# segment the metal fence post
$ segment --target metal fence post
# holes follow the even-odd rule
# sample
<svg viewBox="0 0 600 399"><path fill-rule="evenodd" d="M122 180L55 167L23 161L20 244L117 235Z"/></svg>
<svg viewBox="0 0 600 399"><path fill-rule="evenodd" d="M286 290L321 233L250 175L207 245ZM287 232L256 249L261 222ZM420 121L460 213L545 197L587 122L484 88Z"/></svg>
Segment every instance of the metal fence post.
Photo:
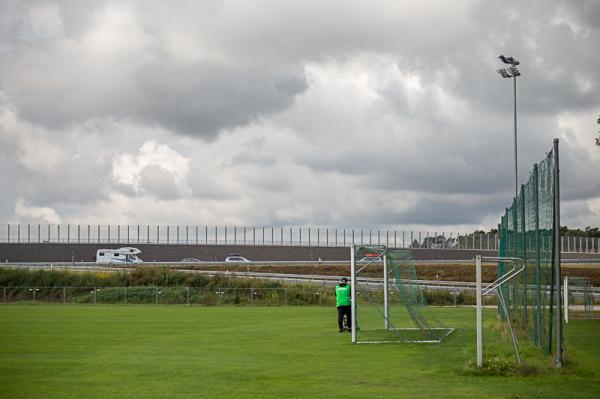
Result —
<svg viewBox="0 0 600 399"><path fill-rule="evenodd" d="M284 301L284 306L287 306L288 302L288 289L286 288L284 288L284 296L285 294Z"/></svg>
<svg viewBox="0 0 600 399"><path fill-rule="evenodd" d="M189 305L190 305L190 288L188 287L186 287L186 304Z"/></svg>
<svg viewBox="0 0 600 399"><path fill-rule="evenodd" d="M556 313L555 317L556 327L556 365L560 368L563 364L563 346L561 303L561 271L560 267L561 263L561 258L560 251L556 251L554 259L554 267L556 287ZM559 143L558 139L554 139L553 151L554 159L554 215L554 248L559 248L560 242L560 180L559 157Z"/></svg>
<svg viewBox="0 0 600 399"><path fill-rule="evenodd" d="M454 306L457 306L457 293L456 286L453 284L452 288L453 292L453 298Z"/></svg>
<svg viewBox="0 0 600 399"><path fill-rule="evenodd" d="M124 304L127 304L127 286L124 286Z"/></svg>
<svg viewBox="0 0 600 399"><path fill-rule="evenodd" d="M482 276L481 255L476 255L476 337L477 359L477 366L482 368L483 364L483 317L482 310L483 306L482 301Z"/></svg>
<svg viewBox="0 0 600 399"><path fill-rule="evenodd" d="M66 287L63 287L63 304L66 304Z"/></svg>

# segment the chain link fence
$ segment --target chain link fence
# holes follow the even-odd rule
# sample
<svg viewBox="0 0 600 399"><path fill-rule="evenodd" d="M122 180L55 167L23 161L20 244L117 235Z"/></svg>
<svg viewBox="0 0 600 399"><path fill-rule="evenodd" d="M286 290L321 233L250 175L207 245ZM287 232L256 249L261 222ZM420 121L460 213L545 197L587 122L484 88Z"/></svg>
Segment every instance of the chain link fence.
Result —
<svg viewBox="0 0 600 399"><path fill-rule="evenodd" d="M335 307L336 301L333 286L313 287L246 288L190 287L183 286L175 287L141 286L103 287L84 287L67 286L63 287L0 287L0 304L25 303L73 304L92 305L192 305L215 306L326 306ZM422 291L429 305L438 306L450 306L473 305L475 301L475 291L474 287L458 284L451 286L429 286ZM382 295L381 287L365 287L373 295ZM486 305L495 305L495 298L488 296Z"/></svg>

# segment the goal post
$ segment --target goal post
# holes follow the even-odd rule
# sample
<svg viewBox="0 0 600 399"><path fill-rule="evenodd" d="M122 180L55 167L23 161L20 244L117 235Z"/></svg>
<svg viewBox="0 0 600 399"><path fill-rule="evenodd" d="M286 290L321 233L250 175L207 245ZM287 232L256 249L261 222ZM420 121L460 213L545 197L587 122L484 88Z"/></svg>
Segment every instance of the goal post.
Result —
<svg viewBox="0 0 600 399"><path fill-rule="evenodd" d="M362 246L352 245L351 252L352 343L395 343L399 342L432 343L442 342L455 329L447 327L439 321L427 306L425 293L417 280L411 252L406 250L392 249L382 246Z"/></svg>
<svg viewBox="0 0 600 399"><path fill-rule="evenodd" d="M357 283L356 275L355 254L354 245L352 245L351 250L351 320L351 330L352 342L355 343L357 342L357 317L356 306L357 302L356 297L356 291Z"/></svg>

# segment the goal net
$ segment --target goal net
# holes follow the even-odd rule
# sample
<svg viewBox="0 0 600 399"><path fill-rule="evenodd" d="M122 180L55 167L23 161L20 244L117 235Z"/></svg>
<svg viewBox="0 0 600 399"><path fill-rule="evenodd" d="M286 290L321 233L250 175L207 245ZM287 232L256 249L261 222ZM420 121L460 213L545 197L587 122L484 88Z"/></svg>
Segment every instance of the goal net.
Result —
<svg viewBox="0 0 600 399"><path fill-rule="evenodd" d="M352 284L353 308L352 339L354 343L391 343L396 342L439 343L454 330L441 323L427 306L425 293L417 278L411 252L406 250L390 249L383 246L356 246L352 248L351 280Z"/></svg>
<svg viewBox="0 0 600 399"><path fill-rule="evenodd" d="M591 283L589 278L585 277L565 277L564 284L564 319L566 323L571 319L585 319L587 320L599 318L600 315L595 313L594 302L594 294Z"/></svg>

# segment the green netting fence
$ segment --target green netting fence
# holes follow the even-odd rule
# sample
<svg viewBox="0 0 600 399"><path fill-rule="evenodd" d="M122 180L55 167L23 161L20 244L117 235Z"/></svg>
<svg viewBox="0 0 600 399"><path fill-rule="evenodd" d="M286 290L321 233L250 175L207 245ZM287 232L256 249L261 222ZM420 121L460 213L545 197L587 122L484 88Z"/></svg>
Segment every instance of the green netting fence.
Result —
<svg viewBox="0 0 600 399"><path fill-rule="evenodd" d="M555 159L554 151L550 151L539 164L535 164L526 184L522 185L518 196L514 198L511 207L507 208L499 223L499 257L516 257L524 260L525 267L523 272L501 288L507 303L508 312L518 330L530 337L533 344L541 348L548 354L552 352L554 321L557 308L554 298L555 289L560 286L559 282L554 281L555 249L554 235L555 229L555 192L556 188ZM498 276L500 277L509 272L509 263L498 262ZM504 318L503 312L499 317Z"/></svg>

